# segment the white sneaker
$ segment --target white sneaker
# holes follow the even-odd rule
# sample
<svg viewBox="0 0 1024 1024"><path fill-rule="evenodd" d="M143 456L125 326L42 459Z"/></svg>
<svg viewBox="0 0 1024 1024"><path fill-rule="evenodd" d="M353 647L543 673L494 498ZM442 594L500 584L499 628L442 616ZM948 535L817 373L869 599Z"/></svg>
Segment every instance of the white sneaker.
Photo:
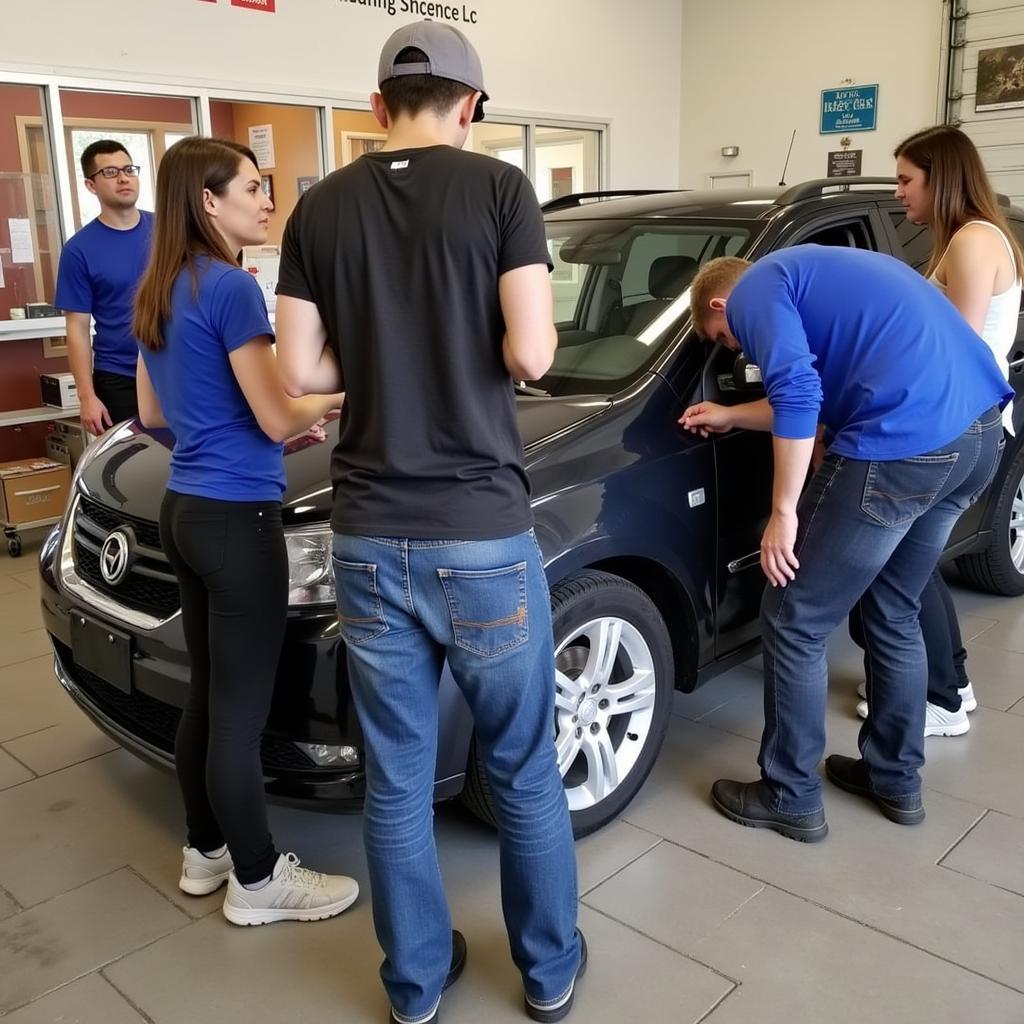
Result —
<svg viewBox="0 0 1024 1024"><path fill-rule="evenodd" d="M224 853L216 857L207 857L197 849L187 846L183 850L183 862L179 888L187 894L198 896L210 895L227 882L233 867L231 855L226 849Z"/></svg>
<svg viewBox="0 0 1024 1024"><path fill-rule="evenodd" d="M978 703L975 696L972 683L968 682L966 686L957 690L962 702L962 708L966 713L970 713L976 710Z"/></svg>
<svg viewBox="0 0 1024 1024"><path fill-rule="evenodd" d="M329 875L300 867L298 858L293 852L279 856L271 878L262 888L254 890L247 889L239 882L235 872L231 872L223 908L224 917L235 925L260 925L284 920L307 921L323 920L340 914L355 901L359 893L358 883L350 877Z"/></svg>
<svg viewBox="0 0 1024 1024"><path fill-rule="evenodd" d="M973 688L972 684L969 680L965 687L958 689L958 694L962 701L963 710L967 713L975 711L978 705ZM857 692L860 697L866 700L867 695L866 688L866 682L862 681L857 688ZM862 718L866 718L866 705L864 712L861 712L860 705L858 705L858 713Z"/></svg>
<svg viewBox="0 0 1024 1024"><path fill-rule="evenodd" d="M944 736L949 737L963 735L969 731L970 725L964 705L956 712L951 712L929 702L926 709L925 737L932 736Z"/></svg>
<svg viewBox="0 0 1024 1024"><path fill-rule="evenodd" d="M926 714L925 737L932 736L958 736L967 733L970 728L970 723L967 717L967 703L965 699L958 712L950 712L932 703L926 703ZM868 717L868 703L865 699L857 704L857 715L864 720Z"/></svg>

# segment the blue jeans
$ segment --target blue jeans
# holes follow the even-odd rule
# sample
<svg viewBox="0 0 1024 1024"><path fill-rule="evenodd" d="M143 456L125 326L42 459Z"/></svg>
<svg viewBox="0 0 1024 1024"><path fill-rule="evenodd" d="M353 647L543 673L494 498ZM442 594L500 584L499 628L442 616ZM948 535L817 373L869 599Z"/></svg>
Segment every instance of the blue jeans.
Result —
<svg viewBox="0 0 1024 1024"><path fill-rule="evenodd" d="M828 455L800 501L796 554L801 567L786 588L767 587L762 604L765 680L765 727L758 761L777 812L797 814L813 813L822 807L821 782L816 770L824 752L827 681L826 641L860 598L866 644L869 715L858 742L874 791L893 798L920 792L919 768L924 764L924 722L928 676L927 659L919 624L920 596L960 515L978 498L994 476L1003 442L999 410L994 408L975 421L959 439L924 456L893 461L869 462Z"/></svg>
<svg viewBox="0 0 1024 1024"><path fill-rule="evenodd" d="M466 542L335 535L334 546L340 629L346 642L351 689L365 738L367 790L363 823L376 933L386 956L380 973L396 1014L412 1020L429 1015L437 1004L451 961L451 922L434 845L432 799L436 758L438 685L445 659L473 714L478 745L484 755L499 827L503 910L514 961L522 973L527 995L535 1001L557 1000L568 990L579 964L576 863L568 808L557 766L553 737L555 681L550 599L539 549L531 532L500 540Z"/></svg>

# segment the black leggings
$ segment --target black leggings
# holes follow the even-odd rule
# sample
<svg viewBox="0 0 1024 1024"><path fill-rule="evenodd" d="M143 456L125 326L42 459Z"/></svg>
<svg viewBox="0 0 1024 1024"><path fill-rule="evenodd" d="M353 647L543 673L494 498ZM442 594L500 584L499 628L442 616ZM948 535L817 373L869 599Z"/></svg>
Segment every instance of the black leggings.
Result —
<svg viewBox="0 0 1024 1024"><path fill-rule="evenodd" d="M921 609L919 619L928 661L928 702L952 712L959 711L962 702L958 690L969 684L965 666L967 655L962 640L954 602L940 571L936 568L921 594ZM865 646L859 602L853 609L849 618L850 636L859 647Z"/></svg>
<svg viewBox="0 0 1024 1024"><path fill-rule="evenodd" d="M286 623L288 568L279 502L229 502L167 492L161 508L160 540L180 583L183 628L191 665L191 684L175 743L176 769L185 804L189 845L207 853L227 843L239 880L246 885L270 876L278 857L268 827L260 751L261 737L268 717Z"/></svg>

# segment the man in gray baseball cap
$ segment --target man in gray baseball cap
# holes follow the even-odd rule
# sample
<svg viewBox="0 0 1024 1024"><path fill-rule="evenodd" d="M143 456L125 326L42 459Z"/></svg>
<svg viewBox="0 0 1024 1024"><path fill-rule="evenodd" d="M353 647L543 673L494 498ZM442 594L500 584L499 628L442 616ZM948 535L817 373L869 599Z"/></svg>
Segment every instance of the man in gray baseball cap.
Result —
<svg viewBox="0 0 1024 1024"><path fill-rule="evenodd" d="M429 76L459 83L480 94L472 121L479 122L485 118L483 104L489 97L484 86L482 65L479 56L465 35L452 26L428 20L398 28L386 42L380 56L378 76L378 85L383 87L385 82L398 78L412 76ZM420 51L427 59L401 63L398 58L409 49Z"/></svg>
<svg viewBox="0 0 1024 1024"><path fill-rule="evenodd" d="M557 345L544 223L532 185L517 167L462 149L486 99L480 60L468 40L451 25L423 22L399 29L385 44L372 110L389 135L382 151L369 153L330 175L300 199L285 229L278 286L277 335L279 367L290 394L347 392L332 462L334 548L339 630L346 643L348 681L364 734L366 785L364 832L376 932L385 956L381 970L393 1024L435 1024L443 991L457 979L466 959L466 940L453 927L437 860L432 818L442 667L447 664L474 717L476 772L485 771L500 838L502 902L512 955L524 982L526 1015L539 1022L559 1022L569 1013L588 953L577 923L577 876L570 819L553 741L555 673L550 604L542 557L535 538L513 384L547 374Z"/></svg>

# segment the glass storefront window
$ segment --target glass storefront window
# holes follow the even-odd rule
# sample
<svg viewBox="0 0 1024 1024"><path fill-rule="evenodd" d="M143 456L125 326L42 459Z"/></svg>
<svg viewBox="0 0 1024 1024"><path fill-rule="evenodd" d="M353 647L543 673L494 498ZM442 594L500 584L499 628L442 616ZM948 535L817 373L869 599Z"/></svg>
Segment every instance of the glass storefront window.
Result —
<svg viewBox="0 0 1024 1024"><path fill-rule="evenodd" d="M334 109L332 113L333 132L337 167L342 167L352 162L364 153L377 151L383 146L387 134L370 111Z"/></svg>
<svg viewBox="0 0 1024 1024"><path fill-rule="evenodd" d="M99 203L86 187L80 163L81 153L94 141L107 138L123 143L133 162L140 166L139 209L152 210L157 168L168 145L196 131L195 108L191 98L61 89L60 100L65 129L70 176L75 185L73 195L74 231L99 215Z"/></svg>
<svg viewBox="0 0 1024 1024"><path fill-rule="evenodd" d="M601 155L600 150L601 134L598 130L538 127L535 132L535 187L541 203L575 193L597 191L600 187L600 176Z"/></svg>
<svg viewBox="0 0 1024 1024"><path fill-rule="evenodd" d="M472 125L465 148L470 151L489 156L512 164L525 172L526 128L520 125L486 121Z"/></svg>
<svg viewBox="0 0 1024 1024"><path fill-rule="evenodd" d="M0 321L11 319L11 309L25 312L30 303L52 303L61 242L49 133L42 90L35 86L0 84Z"/></svg>

